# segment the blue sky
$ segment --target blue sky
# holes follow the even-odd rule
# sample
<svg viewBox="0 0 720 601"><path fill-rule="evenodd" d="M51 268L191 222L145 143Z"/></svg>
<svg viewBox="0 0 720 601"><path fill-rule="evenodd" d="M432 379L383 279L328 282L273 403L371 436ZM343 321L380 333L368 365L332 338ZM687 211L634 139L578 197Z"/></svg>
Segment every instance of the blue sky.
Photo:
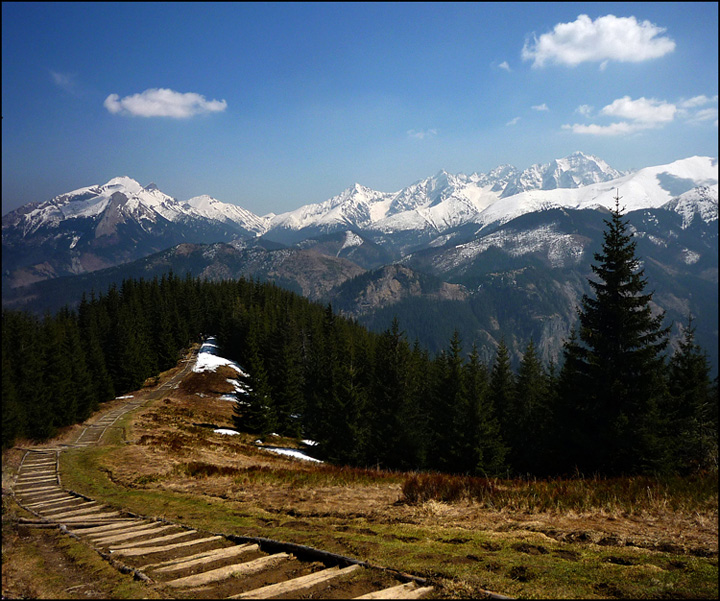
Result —
<svg viewBox="0 0 720 601"><path fill-rule="evenodd" d="M356 182L384 192L393 192L443 169L455 173L485 172L505 162L523 168L580 150L597 155L620 170L665 163L692 155L718 156L718 3L277 3L2 3L2 212L124 174L183 200L203 193L261 214L291 210L308 203L323 201Z"/></svg>

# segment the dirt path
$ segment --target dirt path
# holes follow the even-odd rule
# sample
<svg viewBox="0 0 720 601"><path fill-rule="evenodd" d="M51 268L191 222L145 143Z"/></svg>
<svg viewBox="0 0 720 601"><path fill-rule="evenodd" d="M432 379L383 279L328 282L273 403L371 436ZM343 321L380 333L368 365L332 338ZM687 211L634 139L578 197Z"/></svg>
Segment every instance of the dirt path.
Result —
<svg viewBox="0 0 720 601"><path fill-rule="evenodd" d="M371 566L349 558L298 545L256 538L254 542L230 535L199 531L160 519L122 512L63 487L59 467L59 455L63 450L102 444L104 435L120 417L152 400L159 399L189 374L194 360L191 356L179 372L138 400L130 399L96 416L82 428L73 442L26 449L12 485L12 493L18 505L36 517L19 521L27 525L54 527L97 552L118 570L146 583L165 598L295 598L301 595L316 598L420 598L432 594L433 590L424 580Z"/></svg>

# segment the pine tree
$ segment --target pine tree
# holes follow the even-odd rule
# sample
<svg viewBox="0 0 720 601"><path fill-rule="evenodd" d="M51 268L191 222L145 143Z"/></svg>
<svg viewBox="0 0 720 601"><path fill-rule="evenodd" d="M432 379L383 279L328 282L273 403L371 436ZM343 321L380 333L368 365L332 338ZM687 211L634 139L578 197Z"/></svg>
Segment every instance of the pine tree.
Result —
<svg viewBox="0 0 720 601"><path fill-rule="evenodd" d="M581 447L567 449L576 459L580 470L610 474L633 473L661 469L662 442L658 437L660 415L658 405L663 393L663 352L668 342L667 336L669 329L663 327L664 314L653 316L651 306L652 293L645 293L647 282L635 252L635 243L622 214L617 196L616 206L606 223L602 251L594 255L595 263L590 267L598 280L588 280L595 297L583 295L579 316L579 340L565 347L565 362L570 365L564 376L564 389L576 396L563 399L563 404L580 417L567 425L575 430L568 435Z"/></svg>
<svg viewBox="0 0 720 601"><path fill-rule="evenodd" d="M490 376L489 391L489 399L495 413L498 417L500 428L501 438L507 445L515 428L514 406L515 402L515 377L511 367L509 352L504 340L501 340L497 349Z"/></svg>
<svg viewBox="0 0 720 601"><path fill-rule="evenodd" d="M441 354L435 362L436 370L433 410L431 459L435 468L447 472L469 472L474 466L470 460L472 444L469 438L471 433L466 427L470 412L470 402L463 370L462 346L458 330L455 330L447 350Z"/></svg>
<svg viewBox="0 0 720 601"><path fill-rule="evenodd" d="M373 385L368 401L368 411L369 431L367 439L367 453L366 458L372 465L388 467L399 467L404 464L407 451L403 443L407 436L404 411L407 404L410 350L404 332L400 331L398 319L394 318L390 328L382 333L376 345Z"/></svg>
<svg viewBox="0 0 720 601"><path fill-rule="evenodd" d="M498 475L504 472L506 467L505 460L507 449L501 437L500 426L492 403L489 394L489 378L486 366L480 360L477 346L473 345L473 349L465 366L465 378L469 403L468 408L469 412L466 422L466 436L470 446L468 454L468 471L483 476Z"/></svg>
<svg viewBox="0 0 720 601"><path fill-rule="evenodd" d="M259 341L259 332L262 327L262 318L259 311L255 311L253 317L247 340L247 367L250 375L244 382L248 388L248 394L241 398L234 408L233 420L235 427L239 430L262 436L266 435L273 431L277 423L269 377L261 352L261 345Z"/></svg>
<svg viewBox="0 0 720 601"><path fill-rule="evenodd" d="M669 363L669 394L666 414L668 421L668 436L671 442L673 468L677 471L684 472L705 468L717 467L718 436L717 425L717 398L713 399L713 388L710 376L710 368L707 355L695 341L695 328L690 316L679 346Z"/></svg>
<svg viewBox="0 0 720 601"><path fill-rule="evenodd" d="M536 474L542 471L547 440L546 433L550 418L549 414L547 378L536 352L532 339L526 349L518 371L513 406L514 425L509 442L512 449L510 462L515 472Z"/></svg>

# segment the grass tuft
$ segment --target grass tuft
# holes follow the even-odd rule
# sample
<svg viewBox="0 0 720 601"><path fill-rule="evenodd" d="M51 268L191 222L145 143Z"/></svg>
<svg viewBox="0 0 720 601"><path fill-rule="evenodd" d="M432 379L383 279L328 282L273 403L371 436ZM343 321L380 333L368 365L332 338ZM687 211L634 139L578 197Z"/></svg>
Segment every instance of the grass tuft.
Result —
<svg viewBox="0 0 720 601"><path fill-rule="evenodd" d="M682 477L655 478L646 476L617 478L567 479L525 479L503 480L429 473L413 474L406 478L402 487L403 501L409 504L420 504L430 500L452 503L464 500L469 500L489 509L505 509L517 511L568 512L602 511L627 515L658 514L668 510L690 512L718 511L718 473L714 472Z"/></svg>

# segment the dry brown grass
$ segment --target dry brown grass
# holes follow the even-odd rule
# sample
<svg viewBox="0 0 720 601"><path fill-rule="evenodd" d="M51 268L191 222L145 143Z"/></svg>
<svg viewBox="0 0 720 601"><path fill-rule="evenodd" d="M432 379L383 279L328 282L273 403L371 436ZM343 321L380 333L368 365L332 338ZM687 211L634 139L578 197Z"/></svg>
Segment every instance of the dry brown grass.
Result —
<svg viewBox="0 0 720 601"><path fill-rule="evenodd" d="M678 509L660 512L626 511L614 507L582 510L549 508L540 512L514 506L490 508L469 498L457 499L450 503L429 499L414 505L403 503L403 475L381 472L363 482L348 483L322 473L327 468L258 450L251 435L227 436L213 433L210 428L192 425L202 423L232 428L232 403L194 394L177 394L138 413L134 417L130 440L139 444L129 445L104 461L116 482L135 487L143 477L147 487L231 500L249 509L280 515L286 514L299 519L330 517L340 520L362 520L368 523L403 523L428 528L437 526L490 533L501 538L525 534L549 538L556 541L574 541L646 548L704 549L710 554L718 554L717 508L701 512ZM189 477L188 468L193 462L215 466L201 477ZM304 473L314 474L313 478L297 476ZM216 385L219 394L226 392Z"/></svg>
<svg viewBox="0 0 720 601"><path fill-rule="evenodd" d="M74 484L90 495L105 495L133 511L206 527L214 520L228 533L281 539L312 546L432 578L444 597L477 596L483 588L518 596L572 597L717 595L717 570L718 526L717 505L699 511L668 506L662 511L625 511L612 506L577 510L549 506L537 511L532 505L493 507L461 495L451 503L430 498L409 504L403 493L403 483L412 475L358 470L354 473L279 456L258 448L252 435L229 436L213 433L211 426L232 427L233 403L217 398L233 389L227 381L236 372L223 368L214 374L192 374L187 384L159 395L149 388L135 394L153 400L123 421L127 440L112 447L110 452L96 451L86 465L72 464L87 471L86 486L79 477ZM12 451L5 455L9 461L9 471L22 454Z"/></svg>

